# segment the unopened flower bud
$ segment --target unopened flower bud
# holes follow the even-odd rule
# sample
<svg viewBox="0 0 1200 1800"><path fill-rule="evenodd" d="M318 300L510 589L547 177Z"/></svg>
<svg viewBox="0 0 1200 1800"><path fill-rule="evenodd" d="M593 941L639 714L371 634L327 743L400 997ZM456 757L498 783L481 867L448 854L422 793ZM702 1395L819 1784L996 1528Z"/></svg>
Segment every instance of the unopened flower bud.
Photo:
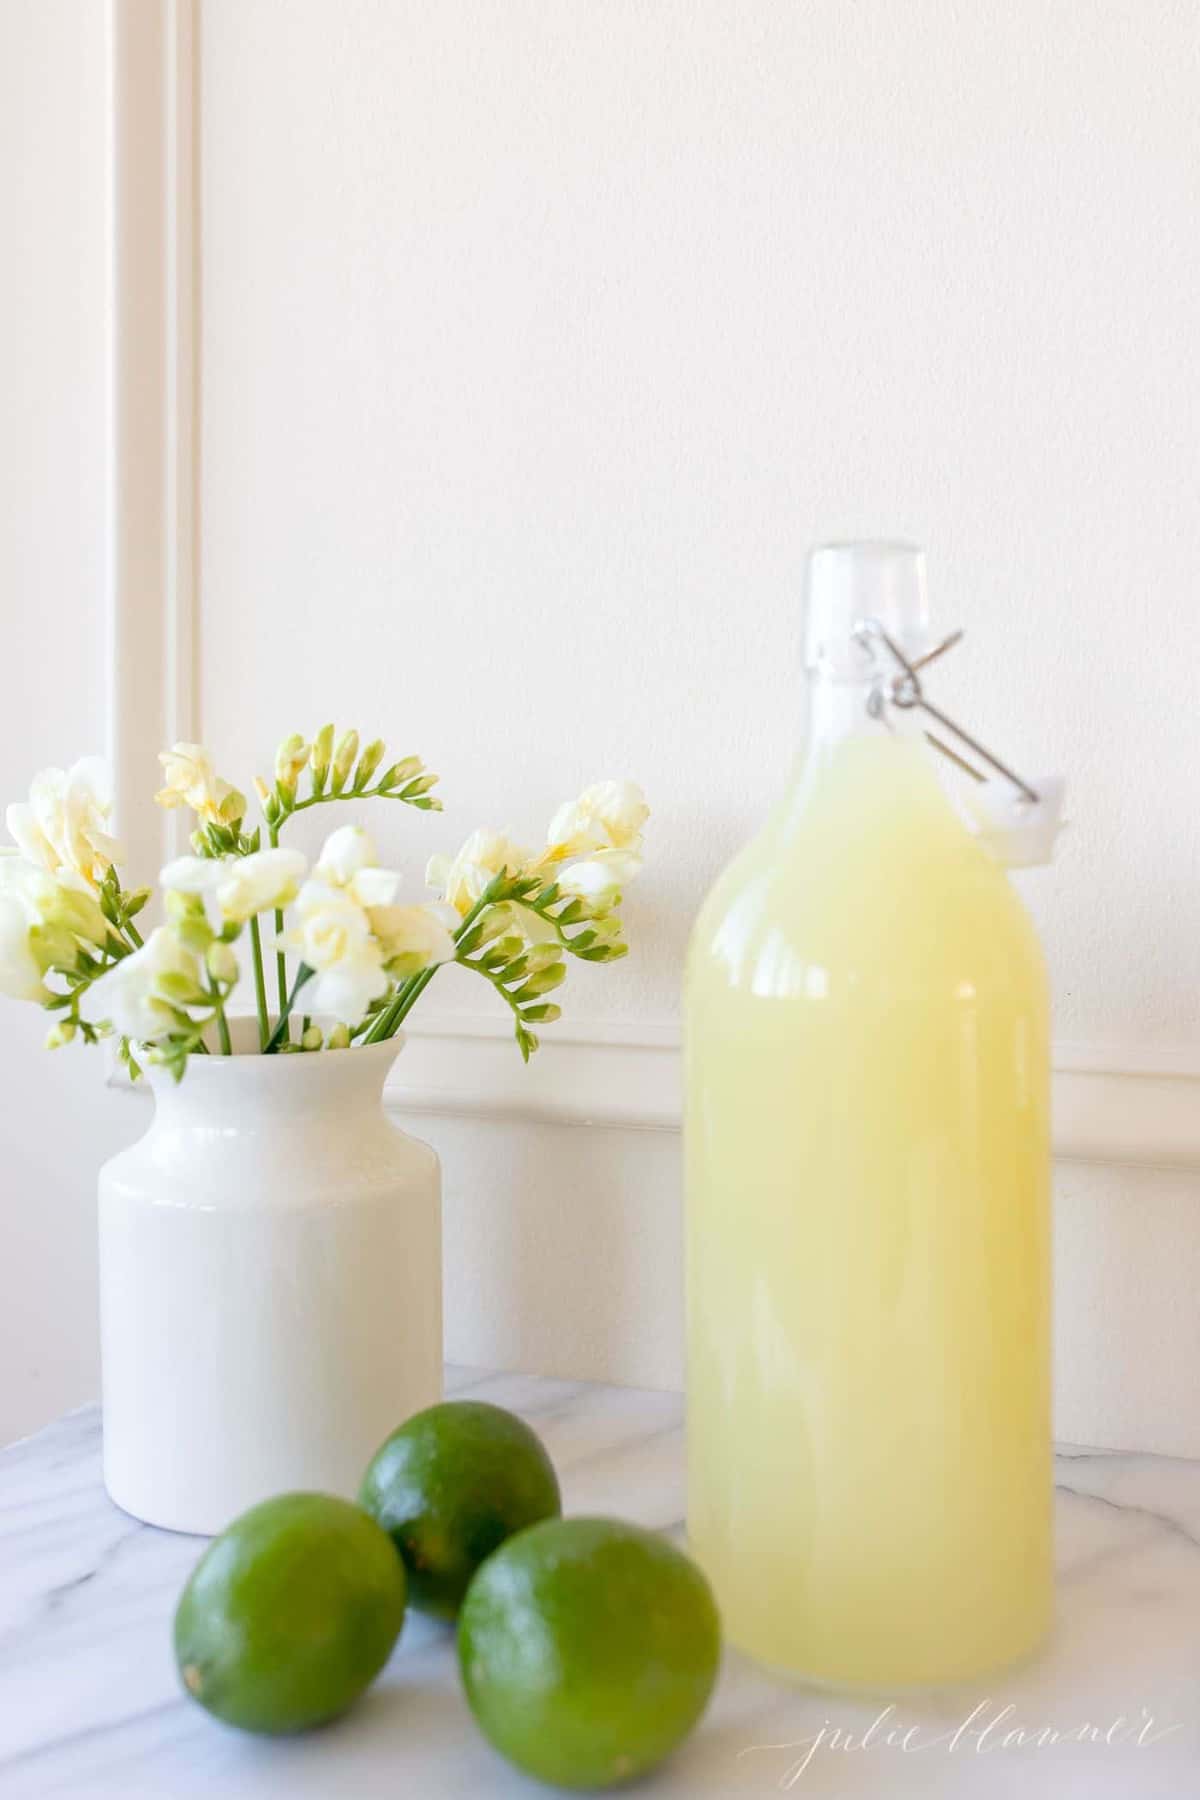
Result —
<svg viewBox="0 0 1200 1800"><path fill-rule="evenodd" d="M383 739L375 739L362 750L355 776L355 789L360 790L365 788L381 762L385 751L385 745Z"/></svg>
<svg viewBox="0 0 1200 1800"><path fill-rule="evenodd" d="M229 986L236 982L239 972L239 967L236 955L229 943L219 940L212 943L206 954L206 962L209 973L213 980L224 986Z"/></svg>
<svg viewBox="0 0 1200 1800"><path fill-rule="evenodd" d="M331 789L336 794L341 792L357 757L359 742L358 732L352 729L343 734L335 749L331 769Z"/></svg>
<svg viewBox="0 0 1200 1800"><path fill-rule="evenodd" d="M332 755L335 725L328 723L320 729L312 743L310 754L310 766L313 774L323 782L329 771Z"/></svg>
<svg viewBox="0 0 1200 1800"><path fill-rule="evenodd" d="M300 734L293 734L280 743L276 751L275 768L277 788L290 798L294 796L299 778L309 760L309 746Z"/></svg>
<svg viewBox="0 0 1200 1800"><path fill-rule="evenodd" d="M302 1048L306 1051L318 1051L322 1048L323 1040L323 1035L320 1027L312 1025L302 1035L300 1042Z"/></svg>
<svg viewBox="0 0 1200 1800"><path fill-rule="evenodd" d="M45 1040L45 1047L52 1050L63 1046L71 1042L76 1034L76 1027L73 1021L63 1020L52 1027Z"/></svg>
<svg viewBox="0 0 1200 1800"><path fill-rule="evenodd" d="M419 757L411 756L393 764L381 779L380 786L385 789L389 789L401 786L419 774L423 766Z"/></svg>
<svg viewBox="0 0 1200 1800"><path fill-rule="evenodd" d="M332 1050L339 1050L348 1048L350 1043L350 1035L349 1028L344 1024L339 1023L331 1030L326 1041L326 1048Z"/></svg>

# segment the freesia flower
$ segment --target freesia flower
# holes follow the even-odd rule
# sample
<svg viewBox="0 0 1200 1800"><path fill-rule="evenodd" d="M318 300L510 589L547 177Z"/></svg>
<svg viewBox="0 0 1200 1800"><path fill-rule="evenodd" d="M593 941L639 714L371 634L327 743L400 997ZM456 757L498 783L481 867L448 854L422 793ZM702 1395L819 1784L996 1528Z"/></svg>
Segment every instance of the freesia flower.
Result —
<svg viewBox="0 0 1200 1800"><path fill-rule="evenodd" d="M606 780L589 786L575 799L560 806L551 820L547 836L547 859L562 861L596 851L626 850L635 854L640 851L642 830L649 816L649 809L641 789L633 782Z"/></svg>
<svg viewBox="0 0 1200 1800"><path fill-rule="evenodd" d="M282 848L271 848L248 855L213 858L183 856L166 865L159 875L162 888L202 898L209 923L215 931L227 924L240 924L260 913L288 905L295 897L307 869L306 859L301 852Z"/></svg>
<svg viewBox="0 0 1200 1800"><path fill-rule="evenodd" d="M89 1018L95 1023L110 1022L118 1033L137 1042L151 1042L177 1029L180 1001L169 997L162 984L169 978L178 978L201 994L201 966L195 953L185 947L171 929L162 926L152 933L142 948L117 963L89 987L85 1002ZM178 979L170 984L178 990Z"/></svg>
<svg viewBox="0 0 1200 1800"><path fill-rule="evenodd" d="M432 904L417 904L408 906L389 905L371 908L369 915L372 930L380 944L388 971L395 978L404 978L428 968L454 959L457 950L451 930L458 922L458 915L451 907Z"/></svg>
<svg viewBox="0 0 1200 1800"><path fill-rule="evenodd" d="M515 843L507 833L482 827L471 834L453 858L436 854L427 865L426 880L460 916L465 916L480 897L493 877L504 870L515 876L531 861L531 852Z"/></svg>
<svg viewBox="0 0 1200 1800"><path fill-rule="evenodd" d="M298 953L303 963L315 972L305 991L305 1009L330 1015L336 1022L352 1026L359 1024L371 1001L386 993L390 985L382 947L373 933L367 910L347 887L316 877L303 884L295 904L296 925L283 938L284 945Z"/></svg>
<svg viewBox="0 0 1200 1800"><path fill-rule="evenodd" d="M44 1000L48 994L42 978L55 964L73 965L80 945L93 952L105 944L109 928L89 885L71 869L52 874L13 852L0 853L0 902L3 906L2 943L0 950L0 990L11 997ZM36 986L28 974L31 963L37 974Z"/></svg>
<svg viewBox="0 0 1200 1800"><path fill-rule="evenodd" d="M642 865L640 856L630 851L615 849L601 852L566 867L556 878L561 893L587 901L591 907L608 908L615 904L624 885L638 873Z"/></svg>
<svg viewBox="0 0 1200 1800"><path fill-rule="evenodd" d="M246 811L246 800L238 790L215 774L209 754L202 745L180 742L169 751L160 752L159 759L165 770L165 785L154 797L159 805L168 809L184 805L193 809L205 823L230 825L241 819Z"/></svg>
<svg viewBox="0 0 1200 1800"><path fill-rule="evenodd" d="M349 825L334 831L326 840L314 873L317 879L344 889L363 907L383 907L392 903L400 884L399 874L378 867L376 848L370 835L359 826Z"/></svg>
<svg viewBox="0 0 1200 1800"><path fill-rule="evenodd" d="M36 924L22 891L15 886L0 885L0 992L14 999L40 1001L46 998L41 968L31 949L31 929ZM11 859L4 858L0 869Z"/></svg>
<svg viewBox="0 0 1200 1800"><path fill-rule="evenodd" d="M10 832L26 861L49 872L69 870L93 888L101 882L113 863L122 860L122 848L106 829L111 810L111 785L107 766L98 758L82 758L66 770L48 767L32 780L29 801L8 806L5 819Z"/></svg>

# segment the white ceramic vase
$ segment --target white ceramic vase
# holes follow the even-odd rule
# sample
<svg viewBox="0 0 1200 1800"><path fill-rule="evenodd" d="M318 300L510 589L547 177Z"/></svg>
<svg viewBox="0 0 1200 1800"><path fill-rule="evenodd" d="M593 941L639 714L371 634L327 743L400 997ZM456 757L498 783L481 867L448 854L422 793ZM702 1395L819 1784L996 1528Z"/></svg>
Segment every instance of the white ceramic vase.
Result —
<svg viewBox="0 0 1200 1800"><path fill-rule="evenodd" d="M281 1491L307 1489L353 1496L373 1451L406 1416L440 1398L442 1373L440 1183L437 1155L389 1122L382 1107L383 1083L402 1041L395 1039L374 1046L307 1055L193 1055L181 1084L150 1068L156 1114L145 1137L106 1164L100 1175L100 1273L105 1483L116 1505L146 1522L180 1531L215 1534L246 1507Z"/></svg>

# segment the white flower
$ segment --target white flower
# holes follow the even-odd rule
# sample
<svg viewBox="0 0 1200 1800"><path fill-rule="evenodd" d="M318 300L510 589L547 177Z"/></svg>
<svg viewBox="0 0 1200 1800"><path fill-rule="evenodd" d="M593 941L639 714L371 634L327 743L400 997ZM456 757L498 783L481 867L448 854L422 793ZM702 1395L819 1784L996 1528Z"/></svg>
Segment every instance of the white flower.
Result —
<svg viewBox="0 0 1200 1800"><path fill-rule="evenodd" d="M201 745L181 741L169 751L160 752L159 759L165 770L165 785L155 796L156 803L167 809L185 805L194 810L205 823L229 825L242 818L247 803L238 790L215 774L210 755Z"/></svg>
<svg viewBox="0 0 1200 1800"><path fill-rule="evenodd" d="M139 1042L150 1042L176 1029L179 1003L165 997L161 985L165 977L182 977L199 991L201 971L196 954L185 948L173 931L162 926L153 932L142 948L123 959L91 985L83 1002L93 1023L110 1022L118 1033Z"/></svg>
<svg viewBox="0 0 1200 1800"><path fill-rule="evenodd" d="M294 899L308 867L305 857L298 851L272 847L243 857L233 856L210 858L183 856L163 867L159 879L163 889L198 896L204 901L206 916L214 931L229 923L243 923L261 912L284 907Z"/></svg>
<svg viewBox="0 0 1200 1800"><path fill-rule="evenodd" d="M547 858L554 861L561 861L599 851L640 849L642 830L649 816L649 809L641 789L634 782L609 780L590 785L574 800L560 806L551 820L547 836Z"/></svg>
<svg viewBox="0 0 1200 1800"><path fill-rule="evenodd" d="M564 869L557 877L557 885L562 893L585 900L593 907L610 908L617 900L624 885L638 873L642 865L640 856L626 850L610 850L599 852Z"/></svg>
<svg viewBox="0 0 1200 1800"><path fill-rule="evenodd" d="M472 833L453 858L438 854L429 860L425 880L463 917L479 899L490 881L503 869L511 875L517 875L530 862L530 852L515 843L507 833L481 828Z"/></svg>
<svg viewBox="0 0 1200 1800"><path fill-rule="evenodd" d="M30 940L31 928L38 922L22 887L4 880L5 867L20 860L6 855L0 862L0 992L14 999L41 1001L47 997L40 966L32 951Z"/></svg>
<svg viewBox="0 0 1200 1800"><path fill-rule="evenodd" d="M369 917L372 931L380 944L389 973L395 978L404 978L428 968L454 959L457 951L451 929L458 924L458 915L451 907L432 904L405 906L388 905L370 908Z"/></svg>
<svg viewBox="0 0 1200 1800"><path fill-rule="evenodd" d="M382 996L390 986L381 946L373 934L366 909L347 888L317 877L303 884L295 904L296 924L282 939L315 974L305 990L305 1009L330 1015L337 1022L352 1026L360 1023L371 1001Z"/></svg>
<svg viewBox="0 0 1200 1800"><path fill-rule="evenodd" d="M0 851L0 903L3 907L2 944L0 948L0 991L16 998L46 999L42 978L54 964L74 965L78 947L94 950L104 945L109 929L89 884L72 870L61 869L53 874L10 851ZM29 973L31 963L38 976L36 987Z"/></svg>
<svg viewBox="0 0 1200 1800"><path fill-rule="evenodd" d="M314 874L317 879L346 890L362 907L384 907L392 902L400 884L399 874L378 867L376 848L369 834L359 826L349 825L334 831L325 842Z"/></svg>
<svg viewBox="0 0 1200 1800"><path fill-rule="evenodd" d="M112 863L122 860L122 846L105 829L111 812L111 786L107 766L98 758L82 758L68 770L50 767L37 775L31 785L29 801L8 806L6 817L8 829L27 861L51 873L68 869L93 887L103 879Z"/></svg>

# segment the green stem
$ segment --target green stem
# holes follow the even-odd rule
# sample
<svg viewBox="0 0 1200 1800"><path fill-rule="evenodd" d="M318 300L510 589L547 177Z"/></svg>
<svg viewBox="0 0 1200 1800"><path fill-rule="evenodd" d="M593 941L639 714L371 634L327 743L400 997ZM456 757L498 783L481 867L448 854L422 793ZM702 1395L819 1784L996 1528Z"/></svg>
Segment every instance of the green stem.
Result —
<svg viewBox="0 0 1200 1800"><path fill-rule="evenodd" d="M276 977L280 1017L276 1030L276 1037L281 1027L290 1042L290 1034L287 1023L288 1011L288 989L286 953L280 947L284 929L284 916L281 908L274 911L274 923L276 939ZM282 821L269 825L269 836L272 847L277 847L279 839L279 825Z"/></svg>
<svg viewBox="0 0 1200 1800"><path fill-rule="evenodd" d="M230 1033L223 1003L215 989L211 990L218 1027L219 1040L222 1054L228 1056L232 1055L232 1047Z"/></svg>
<svg viewBox="0 0 1200 1800"><path fill-rule="evenodd" d="M381 1011L362 1041L367 1045L374 1044L392 1036L430 982L441 965L436 964L414 976L400 986L390 1005ZM501 886L504 879L502 875L493 878L453 935L456 944L463 939L482 913L494 902L494 890Z"/></svg>
<svg viewBox="0 0 1200 1800"><path fill-rule="evenodd" d="M250 918L250 931L260 1045L260 1052L265 1051L270 1035L270 1026L267 1005L266 990L260 928L257 915Z"/></svg>
<svg viewBox="0 0 1200 1800"><path fill-rule="evenodd" d="M288 1041L288 1023L290 1014L301 990L314 974L314 970L303 963L300 966L290 995L285 997L282 1013L274 1031L265 1048L265 1054L276 1053L281 1042Z"/></svg>
<svg viewBox="0 0 1200 1800"><path fill-rule="evenodd" d="M137 928L132 921L127 919L124 928L126 936L130 939L135 947L139 949L144 946L144 941Z"/></svg>

